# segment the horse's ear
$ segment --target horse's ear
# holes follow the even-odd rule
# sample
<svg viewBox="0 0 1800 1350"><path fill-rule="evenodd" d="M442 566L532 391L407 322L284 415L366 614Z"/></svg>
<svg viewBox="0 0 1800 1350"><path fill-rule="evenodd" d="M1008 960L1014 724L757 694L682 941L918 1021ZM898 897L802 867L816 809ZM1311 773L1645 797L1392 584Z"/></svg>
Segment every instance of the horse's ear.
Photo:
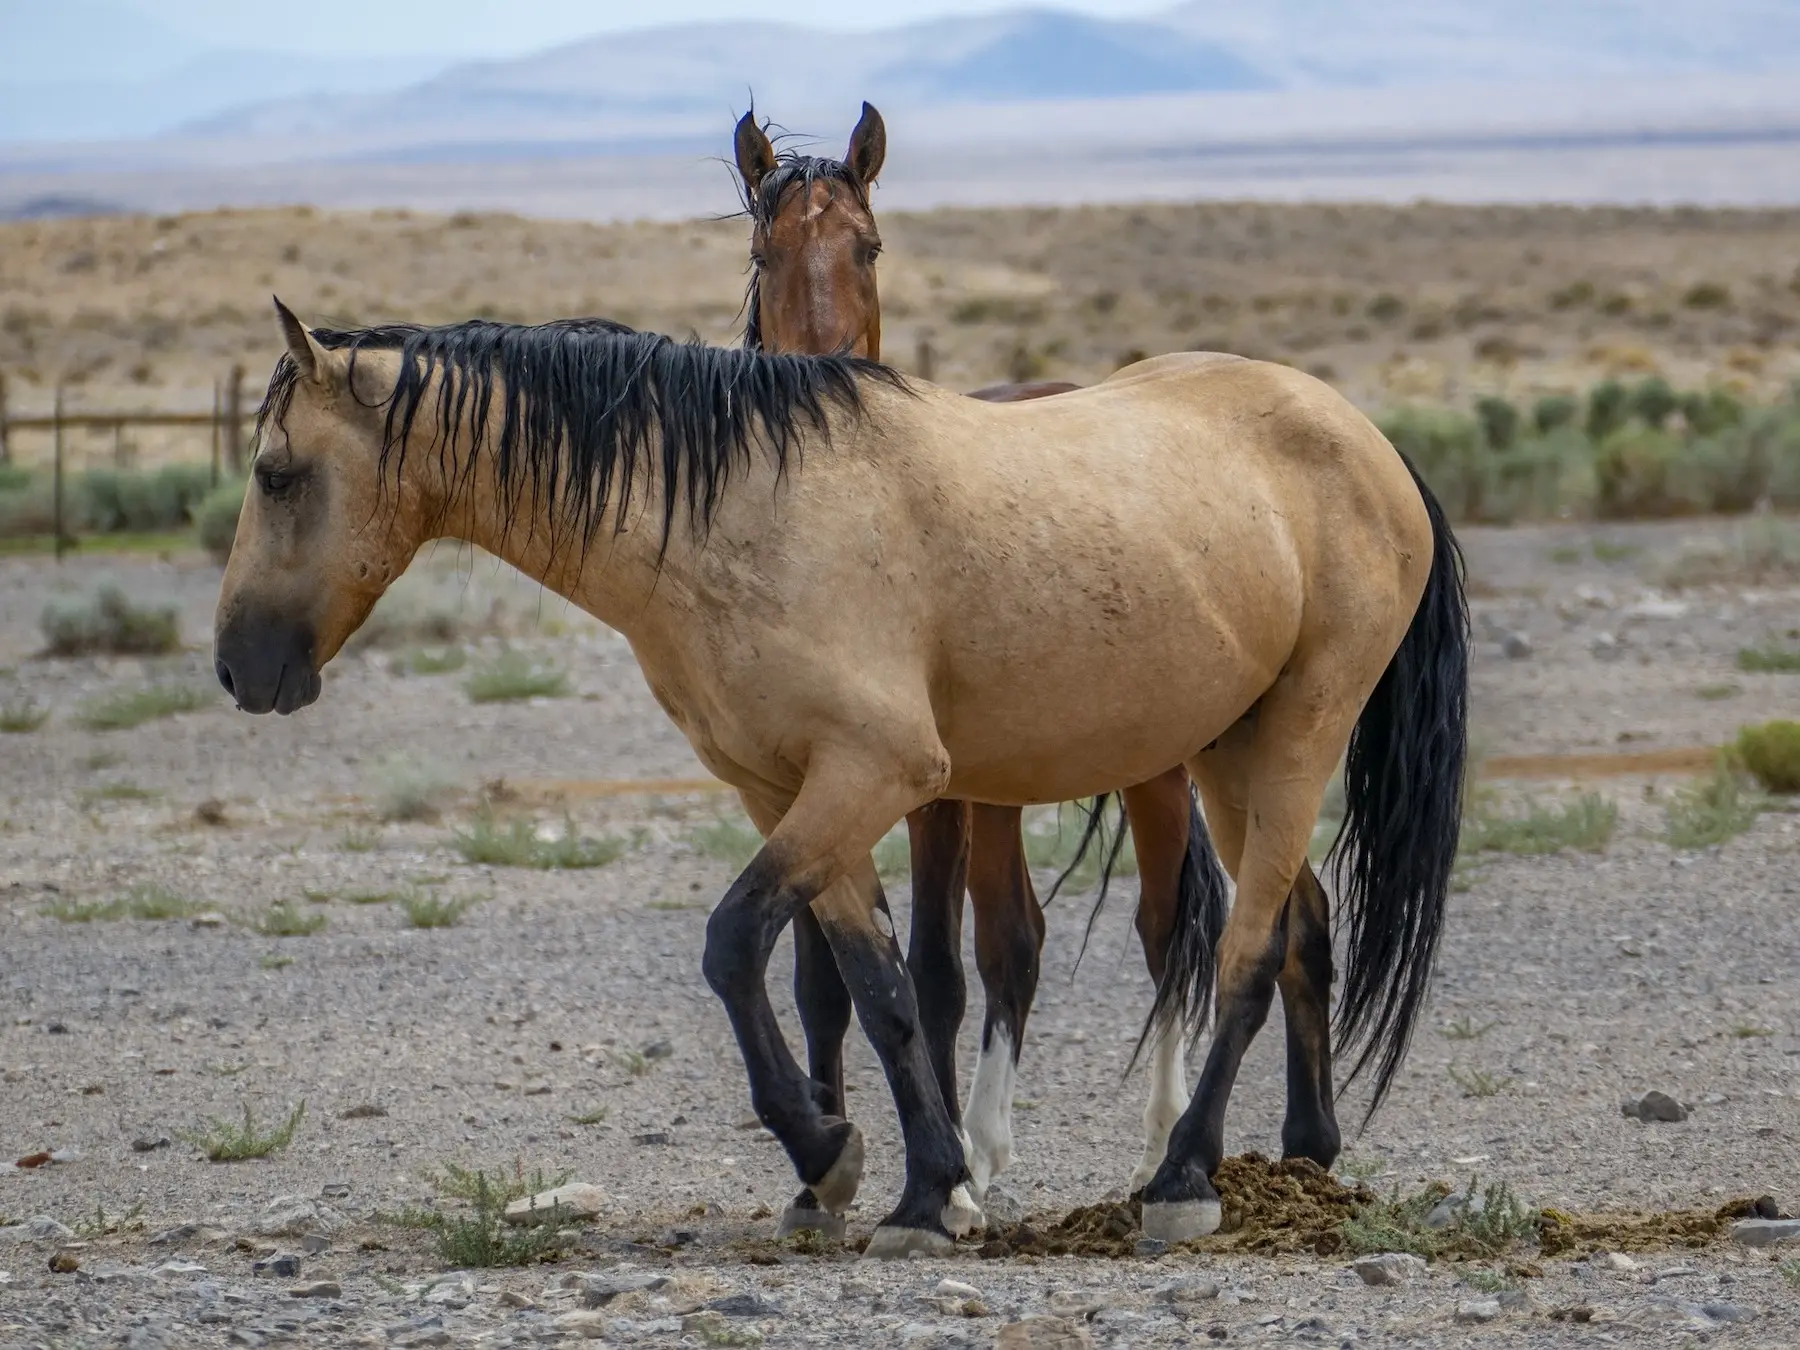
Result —
<svg viewBox="0 0 1800 1350"><path fill-rule="evenodd" d="M885 159L886 141L885 125L880 113L872 105L864 101L861 116L851 136L845 162L856 174L861 183L867 186L874 184Z"/></svg>
<svg viewBox="0 0 1800 1350"><path fill-rule="evenodd" d="M744 114L737 124L734 137L734 147L737 166L749 196L754 199L761 181L767 173L775 167L776 158L773 146L763 129L757 126L754 109Z"/></svg>
<svg viewBox="0 0 1800 1350"><path fill-rule="evenodd" d="M278 297L272 297L276 312L290 356L301 375L310 380L323 383L335 365L328 351L320 345L309 330Z"/></svg>

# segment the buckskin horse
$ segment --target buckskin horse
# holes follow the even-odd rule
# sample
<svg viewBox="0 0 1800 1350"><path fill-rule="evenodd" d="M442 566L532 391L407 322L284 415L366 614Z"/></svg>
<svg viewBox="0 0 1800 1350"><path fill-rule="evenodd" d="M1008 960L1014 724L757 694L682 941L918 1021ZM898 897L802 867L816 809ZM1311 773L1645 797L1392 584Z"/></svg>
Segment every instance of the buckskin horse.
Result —
<svg viewBox="0 0 1800 1350"><path fill-rule="evenodd" d="M888 1078L906 1143L906 1185L866 1248L877 1257L948 1249L952 1192L968 1179L962 1148L925 1050L912 982L887 917L870 851L907 813L944 798L1013 806L1074 800L1148 781L1182 763L1199 783L1237 896L1218 948L1215 1031L1199 1084L1142 1199L1146 1234L1177 1241L1216 1229L1225 1110L1240 1062L1288 970L1316 979L1325 923L1290 901L1328 780L1347 763L1339 903L1349 938L1337 1046L1373 1068L1376 1106L1402 1061L1430 979L1457 841L1466 732L1468 625L1459 552L1434 497L1366 416L1330 387L1292 368L1213 354L1164 355L1057 398L997 405L921 385L866 359L705 348L595 320L312 331L277 302L286 345L260 410L253 473L215 614L215 662L221 682L243 711L292 713L320 697L323 670L426 540L454 536L495 554L625 635L653 692L710 771L739 790L766 842L710 915L702 967L739 1040L755 1108L822 1205L842 1214L862 1178L862 1138L852 1123L825 1113L772 1013L765 974L774 939L801 908L812 907ZM1300 1037L1289 1088L1320 1097L1327 1061L1322 984L1317 1016Z"/></svg>

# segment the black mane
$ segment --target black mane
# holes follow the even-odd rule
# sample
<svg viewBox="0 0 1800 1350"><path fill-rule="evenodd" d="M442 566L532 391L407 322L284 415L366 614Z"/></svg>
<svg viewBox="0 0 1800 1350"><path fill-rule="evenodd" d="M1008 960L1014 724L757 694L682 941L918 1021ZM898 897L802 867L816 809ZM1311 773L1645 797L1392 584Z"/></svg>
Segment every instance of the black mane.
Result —
<svg viewBox="0 0 1800 1350"><path fill-rule="evenodd" d="M553 549L572 541L589 548L616 491L617 528L622 528L637 471L654 466L661 472L663 550L684 497L690 524L704 536L735 466L747 466L759 446L771 456L780 475L808 429L828 436L831 410L860 413L862 377L900 385L900 376L885 366L855 357L780 355L680 342L602 319L574 319L529 326L474 320L438 327L397 324L354 330L311 330L323 348L349 351L352 370L362 351L400 352L400 379L387 403L381 458L382 481L402 468L418 413L430 399L443 434L433 440L448 481L447 502L469 481L484 450L491 450L504 510L514 520L522 504L547 515ZM290 355L282 355L256 418L258 440L269 423L282 424L300 374ZM499 435L490 437L488 423L498 392Z"/></svg>
<svg viewBox="0 0 1800 1350"><path fill-rule="evenodd" d="M766 229L771 227L789 190L797 186L808 193L815 182L826 182L835 191L840 184L851 192L858 206L866 211L870 210L867 187L853 169L843 161L787 151L777 154L775 166L764 175L753 194L738 180L744 215L748 216L754 226ZM744 347L761 351L763 344L760 328L759 269L753 265L746 294Z"/></svg>

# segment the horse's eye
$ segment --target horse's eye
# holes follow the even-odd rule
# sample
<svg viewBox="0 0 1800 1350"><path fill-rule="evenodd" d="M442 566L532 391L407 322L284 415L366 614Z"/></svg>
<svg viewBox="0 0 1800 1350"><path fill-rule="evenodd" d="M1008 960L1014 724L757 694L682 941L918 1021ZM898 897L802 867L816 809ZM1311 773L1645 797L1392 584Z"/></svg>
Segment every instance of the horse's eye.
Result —
<svg viewBox="0 0 1800 1350"><path fill-rule="evenodd" d="M873 265L882 254L882 245L876 241L862 245L862 260L865 265Z"/></svg>
<svg viewBox="0 0 1800 1350"><path fill-rule="evenodd" d="M265 494L272 496L280 494L295 482L296 475L291 472L275 470L265 470L258 473L259 482Z"/></svg>

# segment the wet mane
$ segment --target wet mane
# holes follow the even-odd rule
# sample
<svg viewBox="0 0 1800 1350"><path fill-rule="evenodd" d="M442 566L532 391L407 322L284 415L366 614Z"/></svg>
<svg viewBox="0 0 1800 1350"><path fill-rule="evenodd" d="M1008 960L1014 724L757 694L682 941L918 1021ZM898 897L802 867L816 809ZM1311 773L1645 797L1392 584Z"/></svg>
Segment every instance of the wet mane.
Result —
<svg viewBox="0 0 1800 1350"><path fill-rule="evenodd" d="M829 436L831 411L861 412L864 377L900 386L900 376L885 366L855 357L777 355L684 342L591 317L529 326L474 320L438 327L398 324L351 330L312 329L321 347L349 352L352 371L362 351L398 351L401 374L386 407L380 464L383 485L403 468L416 418L429 399L442 431L433 441L449 484L446 503L470 481L484 452L490 452L506 516L517 520L521 506L547 517L552 547L591 547L608 507L617 505L615 529L623 529L635 477L647 468L660 470L663 551L683 502L690 523L704 538L735 467L748 468L755 450L767 452L782 475L807 430ZM282 425L300 375L290 355L281 356L256 420L258 442L269 424ZM496 397L499 402L498 434L488 428Z"/></svg>
<svg viewBox="0 0 1800 1350"><path fill-rule="evenodd" d="M796 186L808 193L815 182L826 182L834 193L840 184L850 191L859 207L865 211L871 211L867 188L852 168L844 161L783 150L777 155L775 166L764 175L753 194L739 179L739 189L744 214L755 226L765 229L772 227L787 193ZM744 348L762 350L759 295L760 268L753 265L746 291Z"/></svg>

